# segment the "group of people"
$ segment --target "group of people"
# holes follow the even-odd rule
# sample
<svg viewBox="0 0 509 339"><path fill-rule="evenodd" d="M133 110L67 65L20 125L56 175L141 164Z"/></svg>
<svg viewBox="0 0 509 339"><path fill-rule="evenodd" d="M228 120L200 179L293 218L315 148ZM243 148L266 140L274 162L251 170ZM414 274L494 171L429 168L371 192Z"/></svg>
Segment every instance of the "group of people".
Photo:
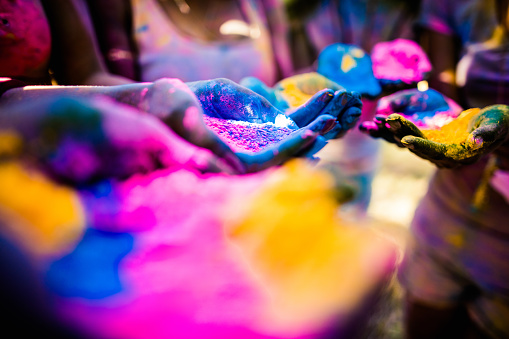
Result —
<svg viewBox="0 0 509 339"><path fill-rule="evenodd" d="M0 183L22 176L12 162L35 168L56 184L79 190L84 212L76 212L73 221L77 228L65 230L65 239L78 246L56 261L54 247L65 248L65 242L56 235L46 244L31 240L9 216L30 211L7 194L0 197L0 224L7 244L12 233L26 240L46 262L50 256L54 262L45 274L50 287L68 297L97 298L89 285L64 286L67 263L85 266L84 273L97 272L88 267L97 261L80 261L81 255L102 241L113 249L104 256L118 263L134 247L130 238L109 238L99 232L149 229L152 216L136 217L136 213L112 217L116 198L122 190L136 193L129 180L139 174L184 170L195 173L188 186L204 192L199 200L185 195L175 176L160 182L175 185L174 194L205 209L205 203L227 205L259 185L268 199L259 203L269 210L299 210L301 202L276 204L265 186L274 168L296 158L310 158L325 145L319 164L349 178L358 191L352 202L362 214L369 204L371 180L375 174L380 137L436 164L438 168L410 226L412 234L397 276L406 293L405 334L408 338L509 338L509 270L508 223L509 209L509 95L506 91L509 42L509 0L434 1L325 0L321 1L181 0L0 0L0 149ZM379 98L416 84L380 81L381 89L376 95L354 91L352 84L335 79L321 70L320 55L327 47L337 43L356 46L335 72L344 72L361 64L359 51L369 55L378 43L402 38L420 41L433 67L427 81L447 102L457 102L463 109L482 108L468 126L469 137L465 143L427 141L416 125L401 116L375 116ZM324 246L320 251L306 243L302 261L321 258L328 268L336 267L341 237L331 230L323 231L330 240L283 228L284 223L297 222L286 215L267 237L265 245L245 245L257 266L277 286L296 287L276 274L269 258L300 266L289 259L298 250L275 241L291 234ZM292 133L280 142L254 153L235 151L206 125L204 116L245 123L277 124L282 115ZM129 261L127 272L132 277L143 260L163 260L173 268L192 264L179 253L153 255L166 235L157 227L156 240L142 236L141 255ZM393 97L390 106L395 114L425 110L434 104L415 89ZM282 81L309 90L309 101L297 107L281 106L282 95L276 90ZM143 328L119 330L123 318L99 312L105 320L96 325L104 336L143 335ZM253 332L228 327L206 328L194 335L217 331L219 337L257 337ZM263 213L230 232L242 238L260 231ZM18 250L5 245L5 269L14 271L25 262L14 254ZM125 185L101 194L89 188L110 179L127 180ZM390 271L395 260L389 247L380 246L380 261ZM102 282L101 296L110 296L120 289L114 279ZM156 289L164 290L146 270L139 279ZM304 224L312 220L311 213L325 214L319 207L302 213ZM312 182L303 180L302 189L317 199ZM66 310L84 315L88 309L71 303ZM137 301L140 307L160 306L144 296ZM146 333L172 335L179 333L153 327ZM119 311L134 324L152 324ZM220 173L220 179L202 180L201 174ZM226 186L221 193L231 198L222 200L216 186L219 182ZM2 294L11 294L12 286L4 282ZM336 277L326 269L308 272ZM285 174L300 180L298 168ZM365 77L350 79L355 85L368 81ZM283 305L291 305L292 296L278 301ZM298 280L301 272L288 270L289 275ZM314 317L294 315L304 323ZM92 324L95 318L84 316L84 324ZM146 194L154 191L154 184L147 183ZM322 288L336 301L333 289ZM176 328L180 314L168 324ZM183 238L191 230L181 227ZM154 197L153 205L165 199ZM245 320L232 316L240 325ZM95 209L91 215L87 200ZM253 256L253 246L261 251ZM119 226L112 219L125 221Z"/></svg>

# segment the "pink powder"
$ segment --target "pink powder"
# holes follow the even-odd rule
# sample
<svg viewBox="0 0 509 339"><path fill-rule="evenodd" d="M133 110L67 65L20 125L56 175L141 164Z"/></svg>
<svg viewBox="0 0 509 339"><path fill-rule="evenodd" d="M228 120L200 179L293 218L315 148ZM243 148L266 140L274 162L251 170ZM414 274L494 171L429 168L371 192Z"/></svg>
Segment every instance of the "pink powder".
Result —
<svg viewBox="0 0 509 339"><path fill-rule="evenodd" d="M404 39L395 39L397 40L377 43L372 50L371 57L373 64L373 70L374 74L377 79L395 80L400 80L406 83L411 83L420 81L424 79L425 73L430 72L432 67L425 53L419 45L413 41Z"/></svg>
<svg viewBox="0 0 509 339"><path fill-rule="evenodd" d="M265 123L261 124L242 121L228 120L204 116L205 124L212 130L235 151L242 151L257 152L284 139L294 131L289 128L276 126L272 123Z"/></svg>
<svg viewBox="0 0 509 339"><path fill-rule="evenodd" d="M133 232L134 248L121 262L119 275L123 286L122 292L101 300L62 299L60 305L62 316L99 336L131 339L196 338L205 339L274 338L255 331L258 322L269 302L270 298L246 264L237 247L233 245L224 232L223 221L226 202L233 198L240 203L249 203L250 198L265 179L268 172L242 176L231 176L215 174L205 176L186 170L160 170L147 175L138 175L113 186L110 195L106 194L102 199L113 198L120 205L115 209L124 211L125 215L120 215L115 226L114 216L109 216L108 230ZM135 212L145 209L151 212L150 223L137 229L131 225L123 225L130 210Z"/></svg>

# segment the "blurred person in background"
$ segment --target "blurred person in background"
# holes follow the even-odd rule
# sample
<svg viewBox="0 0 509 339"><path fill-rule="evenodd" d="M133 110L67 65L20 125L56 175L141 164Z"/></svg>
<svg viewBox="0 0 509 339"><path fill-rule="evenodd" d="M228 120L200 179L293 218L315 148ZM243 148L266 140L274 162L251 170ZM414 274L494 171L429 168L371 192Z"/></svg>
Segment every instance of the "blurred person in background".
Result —
<svg viewBox="0 0 509 339"><path fill-rule="evenodd" d="M428 139L411 123L402 117L390 116L377 122L378 128L374 134L408 149L413 153L434 163L438 168L432 179L427 192L417 209L411 226L412 236L399 271L399 279L406 291L406 333L408 338L509 338L509 285L509 228L509 171L509 82L508 67L509 63L508 2L504 0L482 1L448 1L424 0L418 22L421 31L423 47L427 50L434 68L430 81L431 86L455 100L465 108L482 108L466 111L472 114L464 128L468 134L463 142L455 141L453 135L441 142Z"/></svg>
<svg viewBox="0 0 509 339"><path fill-rule="evenodd" d="M293 68L287 41L287 25L281 4L276 0L255 1L251 0L217 0L213 1L191 0L119 0L109 1L87 0L102 53L111 72L122 75L134 80L153 81L163 77L179 78L185 82L218 78L227 78L236 82L247 76L255 76L272 85L278 80L291 74Z"/></svg>
<svg viewBox="0 0 509 339"><path fill-rule="evenodd" d="M50 95L69 95L80 96L107 95L122 104L126 104L159 117L176 133L188 141L213 152L215 156L222 159L233 172L242 173L248 170L228 146L206 127L201 118L192 120L193 124L184 124L184 118L196 112L201 115L200 103L193 92L177 79L163 79L155 83L135 83L130 79L107 72L90 33L83 4L78 1L47 1L27 0L5 1L0 2L1 28L0 41L4 47L0 54L1 63L0 70L2 92L8 92L2 96L2 102L31 100ZM192 88L202 94L227 95L234 101L239 100L244 104L237 106L237 110L226 109L225 103L208 103L207 107L216 113L224 111L235 115L236 119L247 119L263 121L276 117L278 111L262 98L232 82L217 80L194 83ZM306 140L297 138L289 145L283 146L275 157L262 156L253 162L247 158L243 159L260 169L259 165L288 153L282 150L288 146L296 152L300 143ZM319 94L313 104L302 110L319 116L328 100L321 100ZM49 85L53 79L59 86L39 88L31 87L29 92L24 90L24 85ZM67 87L61 85L117 85L110 87ZM323 95L331 98L324 91ZM297 125L301 122L297 117ZM248 113L248 107L253 108Z"/></svg>
<svg viewBox="0 0 509 339"><path fill-rule="evenodd" d="M509 314L508 274L509 250L509 208L507 195L509 162L508 108L498 108L486 113L489 124L476 134L476 148L493 150L474 164L462 166L452 170L439 169L432 180L428 192L416 212L412 226L415 237L414 245L409 248L401 273L401 281L408 291L407 330L409 338L462 336L466 338L509 338L508 318ZM422 29L423 46L427 50L434 68L430 82L431 86L455 100L465 108L482 107L494 104L509 104L509 65L508 2L504 0L474 1L423 1L419 24ZM482 208L473 208L472 203L479 186L489 180L491 184L487 186ZM440 157L433 144L413 148L427 156ZM460 165L458 160L452 167Z"/></svg>
<svg viewBox="0 0 509 339"><path fill-rule="evenodd" d="M296 73L315 71L320 67L317 63L320 53L332 44L339 43L358 46L369 55L377 43L399 39L414 39L413 23L418 13L418 1L378 0L363 0L359 1L341 0L310 1L289 0L284 1L291 28L291 44L292 58ZM359 188L360 194L349 206L356 215L365 216L371 197L371 184L377 168L379 145L378 141L368 137L356 130L352 130L340 141L334 141L318 155L322 160L321 164L334 172L346 174ZM389 87L370 91L373 95L363 95L363 105L361 121L371 120L374 115L379 97L395 90ZM368 83L370 69L358 73L357 78L351 80L360 84ZM353 67L362 65L357 55L346 55L353 63ZM352 90L347 85L337 82L348 90Z"/></svg>

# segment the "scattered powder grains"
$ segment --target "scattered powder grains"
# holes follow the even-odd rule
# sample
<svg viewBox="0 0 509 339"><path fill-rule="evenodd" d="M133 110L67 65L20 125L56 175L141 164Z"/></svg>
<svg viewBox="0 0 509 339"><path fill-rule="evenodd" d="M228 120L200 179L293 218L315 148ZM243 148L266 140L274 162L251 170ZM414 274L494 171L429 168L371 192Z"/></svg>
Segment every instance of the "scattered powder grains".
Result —
<svg viewBox="0 0 509 339"><path fill-rule="evenodd" d="M457 118L446 124L439 129L435 130L422 130L427 139L438 142L445 143L453 143L457 144L465 142L469 134L468 127L470 120L481 110L478 108L474 108L462 112Z"/></svg>
<svg viewBox="0 0 509 339"><path fill-rule="evenodd" d="M243 151L256 152L273 144L277 143L285 138L295 130L284 127L278 127L274 124L269 122L261 124L242 121L228 120L204 116L205 124L212 130L235 151Z"/></svg>

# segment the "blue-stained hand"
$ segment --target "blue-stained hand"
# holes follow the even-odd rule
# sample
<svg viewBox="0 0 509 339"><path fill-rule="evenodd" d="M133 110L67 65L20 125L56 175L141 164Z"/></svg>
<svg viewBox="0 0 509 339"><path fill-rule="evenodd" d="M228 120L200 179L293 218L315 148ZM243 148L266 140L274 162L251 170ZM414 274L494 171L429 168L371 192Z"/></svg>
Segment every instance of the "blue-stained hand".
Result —
<svg viewBox="0 0 509 339"><path fill-rule="evenodd" d="M432 89L429 89L425 91L420 91L416 89L410 89L408 90L402 90L381 99L377 108L377 113L380 114L389 115L393 113L401 113L410 116L415 116L415 120L433 116L438 112L447 111L451 109L450 104L450 99L448 99L440 93Z"/></svg>
<svg viewBox="0 0 509 339"><path fill-rule="evenodd" d="M331 90L326 89L318 92L305 104L288 114L290 118L288 127L296 130L301 128L282 142L267 149L258 154L248 155L243 154L239 155L242 161L246 166L248 172L265 168L276 164L280 164L293 157L304 154L311 149L318 150L317 145L312 145L319 135L330 136L338 135L352 126L360 114L360 107L357 116L354 107L358 107L362 104L356 102L354 96L350 97L345 93L335 93ZM250 122L255 123L276 123L276 118L285 114L272 105L267 99L245 87L227 79L216 79L212 80L187 83L188 87L195 93L202 106L205 114L216 118ZM319 143L324 145L323 139L319 138ZM337 106L343 103L342 110Z"/></svg>
<svg viewBox="0 0 509 339"><path fill-rule="evenodd" d="M223 160L228 167L232 168L227 172L236 173L243 173L247 170L227 144L223 141L207 127L202 117L203 111L200 103L193 92L189 88L186 84L177 79L173 79L163 78L156 81L149 86L139 106L139 108L158 117L170 127L174 131L185 140L195 145L209 150L216 156ZM204 84L216 83L213 81L203 81Z"/></svg>
<svg viewBox="0 0 509 339"><path fill-rule="evenodd" d="M312 158L314 154L324 147L327 143L326 139L322 136L332 129L336 123L336 119L329 115L322 115L305 128L301 128L295 131L282 141L263 150L258 152L249 154L238 151L237 155L245 165L248 173L257 172L273 166L280 165L292 158L297 157L307 157Z"/></svg>
<svg viewBox="0 0 509 339"><path fill-rule="evenodd" d="M317 73L312 72L293 76L285 79L277 83L272 90L256 78L247 78L242 81L272 102L286 110L286 114L300 127L304 127L309 124L321 115L330 115L336 118L336 124L330 131L323 135L327 139L333 139L342 137L346 132L354 126L360 117L362 108L361 97L359 93L347 91L341 86L327 78Z"/></svg>

